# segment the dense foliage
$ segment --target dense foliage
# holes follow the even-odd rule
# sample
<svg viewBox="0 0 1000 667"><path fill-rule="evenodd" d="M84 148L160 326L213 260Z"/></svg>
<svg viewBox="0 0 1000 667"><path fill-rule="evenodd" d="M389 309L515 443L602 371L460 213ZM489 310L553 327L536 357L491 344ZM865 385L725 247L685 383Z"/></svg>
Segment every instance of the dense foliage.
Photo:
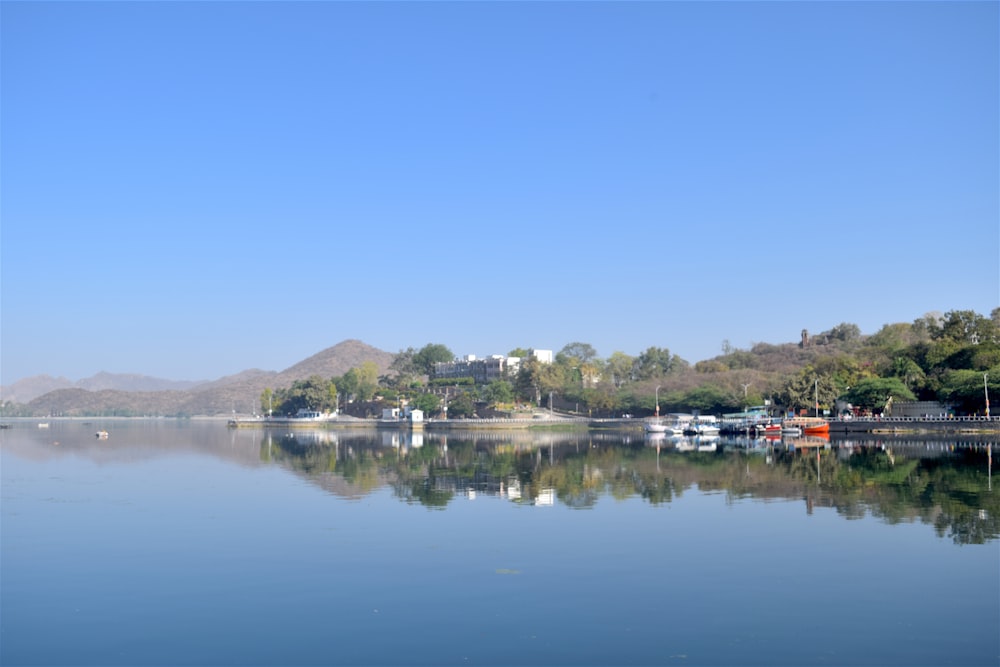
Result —
<svg viewBox="0 0 1000 667"><path fill-rule="evenodd" d="M618 351L603 359L589 343L574 341L561 348L551 364L538 361L529 347L511 350L508 356L521 358L520 366L501 379L478 385L471 378L433 379L434 364L455 359L450 349L438 343L399 351L383 376L374 361L363 361L337 377L313 375L284 387L264 389L255 408L260 414L293 415L300 409L374 416L383 408L407 405L420 408L429 417L528 413L541 408L594 416L653 415L658 401L660 413L701 411L718 415L768 403L778 409L832 414L849 403L856 411L883 412L894 402L916 400L937 401L951 407L958 414L984 414L987 396L1000 392L1000 311L997 307L988 317L966 310L927 314L911 323L887 324L872 335L862 335L858 326L846 322L813 336L804 330L798 343L775 344L759 343L743 350L724 342L721 356L691 364L664 347L652 346L634 356ZM206 407L192 404L178 392L137 393L66 390L53 391L27 405L3 404L5 417L63 414L71 404L75 415L143 415L151 413L181 416ZM244 398L235 391L220 399L226 412Z"/></svg>
<svg viewBox="0 0 1000 667"><path fill-rule="evenodd" d="M616 350L604 360L589 343L569 342L555 356L554 363L541 363L525 347L512 350L510 355L523 358L519 368L504 379L477 386L468 377L461 380L433 380L433 364L454 359L449 349L437 343L398 352L388 375L376 378L364 365L334 379L310 378L262 397L263 411L273 402L275 414L292 414L301 407L327 411L380 397L394 405L405 402L433 416L446 412L451 418L549 407L598 417L626 413L637 415L653 414L658 400L661 413L698 411L719 414L767 403L782 409L833 414L838 405L850 404L855 410L881 413L895 401L929 400L951 405L958 414L983 414L986 394L1000 390L1000 307L986 317L969 310L929 314L911 323L888 324L874 334L864 337L856 325L845 322L814 336L803 330L800 343L779 345L757 344L747 351L724 343L721 356L692 365L663 347L650 347L635 357Z"/></svg>

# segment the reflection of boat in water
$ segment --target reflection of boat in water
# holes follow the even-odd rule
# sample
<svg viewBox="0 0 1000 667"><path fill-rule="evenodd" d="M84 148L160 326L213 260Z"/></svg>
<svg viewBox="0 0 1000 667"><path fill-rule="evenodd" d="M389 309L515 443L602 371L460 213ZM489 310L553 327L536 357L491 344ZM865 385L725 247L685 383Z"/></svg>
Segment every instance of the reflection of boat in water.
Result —
<svg viewBox="0 0 1000 667"><path fill-rule="evenodd" d="M686 436L675 440L675 450L682 452L714 452L718 450L720 440L719 436L696 436L692 437Z"/></svg>
<svg viewBox="0 0 1000 667"><path fill-rule="evenodd" d="M697 442L697 451L702 452L713 452L717 451L718 445L718 438L699 438Z"/></svg>
<svg viewBox="0 0 1000 667"><path fill-rule="evenodd" d="M677 451L686 452L695 451L697 448L692 438L683 437L685 438L680 439L675 443L675 447Z"/></svg>
<svg viewBox="0 0 1000 667"><path fill-rule="evenodd" d="M785 439L783 443L789 450L813 448L827 448L831 446L828 435L804 435L799 437L790 437Z"/></svg>

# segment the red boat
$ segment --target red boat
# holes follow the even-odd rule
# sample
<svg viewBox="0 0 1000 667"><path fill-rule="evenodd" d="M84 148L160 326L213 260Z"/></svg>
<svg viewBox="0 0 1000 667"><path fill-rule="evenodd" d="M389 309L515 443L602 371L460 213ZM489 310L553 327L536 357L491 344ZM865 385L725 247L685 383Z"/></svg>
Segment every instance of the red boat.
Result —
<svg viewBox="0 0 1000 667"><path fill-rule="evenodd" d="M823 435L829 433L829 423L825 419L817 417L795 417L784 420L784 424L790 426L795 426L801 429L804 435Z"/></svg>

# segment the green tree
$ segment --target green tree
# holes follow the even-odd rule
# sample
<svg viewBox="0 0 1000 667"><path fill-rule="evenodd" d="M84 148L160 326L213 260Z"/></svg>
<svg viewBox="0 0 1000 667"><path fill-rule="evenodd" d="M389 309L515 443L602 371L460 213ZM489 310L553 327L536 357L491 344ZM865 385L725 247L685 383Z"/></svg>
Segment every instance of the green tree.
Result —
<svg viewBox="0 0 1000 667"><path fill-rule="evenodd" d="M560 363L547 363L538 365L537 370L538 390L544 395L554 392L558 393L566 386L573 376L572 372L572 368Z"/></svg>
<svg viewBox="0 0 1000 667"><path fill-rule="evenodd" d="M597 358L597 352L590 344L579 342L566 344L556 356L557 362L560 362L578 366L581 364L589 362Z"/></svg>
<svg viewBox="0 0 1000 667"><path fill-rule="evenodd" d="M735 404L732 394L715 385L709 384L704 384L687 391L684 400L691 410L695 410L705 414L717 414L734 411L742 407Z"/></svg>
<svg viewBox="0 0 1000 667"><path fill-rule="evenodd" d="M528 356L521 361L514 383L515 394L524 400L538 404L541 399L541 391L540 370L543 365L538 359L532 356Z"/></svg>
<svg viewBox="0 0 1000 667"><path fill-rule="evenodd" d="M907 323L885 324L881 329L866 340L866 345L870 348L881 351L889 358L903 352L919 341L919 337L915 333L911 324Z"/></svg>
<svg viewBox="0 0 1000 667"><path fill-rule="evenodd" d="M891 399L909 401L915 400L915 396L899 378L893 377L891 378L867 378L860 381L857 385L853 386L844 394L843 399L857 407L867 409L877 413L882 412Z"/></svg>
<svg viewBox="0 0 1000 667"><path fill-rule="evenodd" d="M397 386L404 387L409 387L413 385L418 376L424 372L418 366L415 359L417 353L411 346L405 350L402 350L396 354L391 363L389 369L395 373Z"/></svg>
<svg viewBox="0 0 1000 667"><path fill-rule="evenodd" d="M794 376L787 379L778 394L778 401L786 408L798 411L807 409L811 414L822 409L832 409L834 402L840 394L836 383L832 377L818 375L813 367L807 366Z"/></svg>
<svg viewBox="0 0 1000 667"><path fill-rule="evenodd" d="M892 376L898 378L909 388L919 387L923 385L926 376L922 368L911 358L902 354L900 354L893 358L891 372Z"/></svg>
<svg viewBox="0 0 1000 667"><path fill-rule="evenodd" d="M455 356L447 347L441 344L428 344L413 354L412 362L416 369L427 375L433 375L434 364L448 362L454 360Z"/></svg>
<svg viewBox="0 0 1000 667"><path fill-rule="evenodd" d="M448 402L448 414L450 418L467 418L472 417L475 413L475 405L471 393L463 391L459 393Z"/></svg>
<svg viewBox="0 0 1000 667"><path fill-rule="evenodd" d="M827 335L830 340L846 343L854 343L860 341L861 337L861 330L856 324L848 323L841 323L829 331Z"/></svg>
<svg viewBox="0 0 1000 667"><path fill-rule="evenodd" d="M357 398L359 393L360 379L358 369L352 368L346 372L340 378L334 379L340 393L344 395L349 401L352 397Z"/></svg>
<svg viewBox="0 0 1000 667"><path fill-rule="evenodd" d="M997 397L1000 389L1000 366L996 366L987 373L970 370L949 370L943 374L940 388L938 392L938 400L943 403L953 405L959 413L972 414L984 414L987 390L992 397ZM991 414L1000 413L1000 409L991 410ZM1000 405L1000 398L993 399Z"/></svg>
<svg viewBox="0 0 1000 667"><path fill-rule="evenodd" d="M273 409L274 401L274 393L271 388L265 388L262 392L260 398L260 410L262 414L270 415Z"/></svg>
<svg viewBox="0 0 1000 667"><path fill-rule="evenodd" d="M425 415L431 416L441 412L442 402L440 397L434 394L425 392L421 392L414 395L411 400L411 406L424 412Z"/></svg>
<svg viewBox="0 0 1000 667"><path fill-rule="evenodd" d="M295 380L290 388L281 393L280 412L287 414L293 414L300 410L312 410L326 412L336 410L336 391L335 386L331 389L332 382L314 374L303 380Z"/></svg>
<svg viewBox="0 0 1000 667"><path fill-rule="evenodd" d="M358 385L357 389L358 395L361 400L371 400L378 388L378 367L373 361L364 361L357 369Z"/></svg>
<svg viewBox="0 0 1000 667"><path fill-rule="evenodd" d="M992 320L969 310L958 310L946 312L939 328L932 332L932 337L937 340L950 340L959 343L974 344L986 342L997 342L997 328Z"/></svg>
<svg viewBox="0 0 1000 667"><path fill-rule="evenodd" d="M659 378L677 370L682 364L687 365L678 357L672 356L667 348L649 347L637 357L635 363L634 374L637 380L647 380Z"/></svg>
<svg viewBox="0 0 1000 667"><path fill-rule="evenodd" d="M512 384L505 380L494 380L483 389L483 397L489 403L494 405L511 403L514 398L514 390Z"/></svg>
<svg viewBox="0 0 1000 667"><path fill-rule="evenodd" d="M606 365L606 370L611 381L616 388L622 387L633 379L633 370L636 362L636 358L619 351L615 351L608 359Z"/></svg>

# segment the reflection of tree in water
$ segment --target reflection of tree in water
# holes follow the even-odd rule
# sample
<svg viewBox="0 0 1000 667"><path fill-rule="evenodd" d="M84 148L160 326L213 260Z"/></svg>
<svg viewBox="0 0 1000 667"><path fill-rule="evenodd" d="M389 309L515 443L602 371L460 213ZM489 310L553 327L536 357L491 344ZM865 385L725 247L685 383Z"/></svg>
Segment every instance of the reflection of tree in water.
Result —
<svg viewBox="0 0 1000 667"><path fill-rule="evenodd" d="M312 478L334 475L355 486L363 493L369 493L379 487L382 483L379 477L381 452L362 441L365 446L354 446L350 443L314 444L293 434L276 437L269 436L261 443L262 459L266 458Z"/></svg>
<svg viewBox="0 0 1000 667"><path fill-rule="evenodd" d="M1000 500L989 488L987 452L973 448L958 449L953 455L923 458L887 447L855 447L845 459L838 458L834 450L826 450L782 453L777 459L791 477L813 486L821 503L826 501L840 513L849 518L859 518L869 513L891 524L918 521L933 525L939 536L947 536L957 543L982 543L1000 536Z"/></svg>
<svg viewBox="0 0 1000 667"><path fill-rule="evenodd" d="M441 509L458 497L477 495L504 497L518 503L558 502L569 507L585 509L595 506L604 495L616 499L639 498L654 505L669 503L692 488L723 491L731 498L803 498L809 511L816 507L830 507L846 518L860 518L870 514L889 523L921 521L958 543L980 543L1000 537L1000 500L989 488L986 452L981 448L967 448L923 458L919 449L866 446L757 451L724 448L714 452L681 452L672 447L653 447L606 438L560 440L550 436L540 445L503 439L492 433L486 441L471 437L428 438L422 446L385 447L370 436L342 438L335 444L304 444L291 437L270 442L269 458L313 478L339 477L366 493L387 484L401 500Z"/></svg>
<svg viewBox="0 0 1000 667"><path fill-rule="evenodd" d="M435 488L433 480L429 478L422 480L415 480L408 482L397 481L394 485L394 492L396 496L407 502L415 502L431 508L444 509L454 496L454 492Z"/></svg>

